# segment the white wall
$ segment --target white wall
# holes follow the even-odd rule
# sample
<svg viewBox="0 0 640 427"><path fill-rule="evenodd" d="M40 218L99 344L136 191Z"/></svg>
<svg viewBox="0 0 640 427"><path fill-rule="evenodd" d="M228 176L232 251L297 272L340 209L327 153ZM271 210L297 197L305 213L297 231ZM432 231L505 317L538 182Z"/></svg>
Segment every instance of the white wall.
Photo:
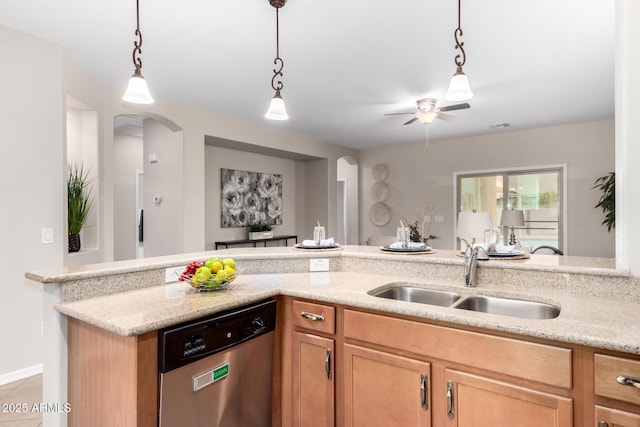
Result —
<svg viewBox="0 0 640 427"><path fill-rule="evenodd" d="M360 213L358 208L359 182L358 178L359 174L359 166L353 159L343 158L339 158L337 164L337 179L343 179L346 183L346 196L347 222L347 233L346 240L339 242L347 244L358 244L359 240L359 227ZM343 215L339 211L337 215Z"/></svg>
<svg viewBox="0 0 640 427"><path fill-rule="evenodd" d="M2 137L0 144L0 269L2 276L0 283L0 340L3 349L0 353L0 382L4 382L10 374L42 363L42 340L41 336L43 293L41 285L24 278L25 271L56 268L62 265L66 227L64 223L66 206L65 199L66 162L64 158L63 124L65 103L61 91L61 50L52 44L0 26L0 57L6 58L0 70L0 130ZM54 244L40 244L41 227L54 229Z"/></svg>
<svg viewBox="0 0 640 427"><path fill-rule="evenodd" d="M295 234L299 232L296 226L296 216L304 211L304 199L300 200L296 197L303 180L298 180L296 175L299 169L304 170L304 162L267 155L253 153L206 145L205 150L205 223L206 249L213 249L215 241L239 239L246 239L248 231L247 227L221 228L221 168L232 169L254 172L263 172L281 174L283 182L283 195L282 224L274 227L274 235Z"/></svg>
<svg viewBox="0 0 640 427"><path fill-rule="evenodd" d="M152 119L144 119L143 124L143 131L144 147L143 151L144 177L144 257L150 257L183 253L183 212L190 207L185 205L183 194L183 154L182 131L175 132L160 122ZM160 204L153 201L157 196L161 199ZM150 161L151 156L156 156L157 162Z"/></svg>
<svg viewBox="0 0 640 427"><path fill-rule="evenodd" d="M602 211L594 208L600 196L592 187L596 178L614 170L614 121L608 120L464 138L436 141L432 141L427 151L424 143L365 150L360 153L362 189L361 241L372 235L394 234L400 220L413 219L418 209L428 203L436 204L432 215L443 215L444 222L432 222L430 233L441 237L429 243L436 248L452 248L454 223L454 172L514 168L561 164L567 163L567 206L568 246L570 255L615 257L615 237L600 225L603 219ZM385 181L390 185L391 195L387 203L393 209L392 219L387 225L378 227L371 223L368 214L373 203L369 190L373 184L372 167L378 163L388 164L389 178Z"/></svg>
<svg viewBox="0 0 640 427"><path fill-rule="evenodd" d="M117 232L114 239L114 260L132 259L136 257L137 237L136 206L136 170L143 170L143 139L139 137L120 135L114 135L114 179L113 183L114 193L114 227Z"/></svg>

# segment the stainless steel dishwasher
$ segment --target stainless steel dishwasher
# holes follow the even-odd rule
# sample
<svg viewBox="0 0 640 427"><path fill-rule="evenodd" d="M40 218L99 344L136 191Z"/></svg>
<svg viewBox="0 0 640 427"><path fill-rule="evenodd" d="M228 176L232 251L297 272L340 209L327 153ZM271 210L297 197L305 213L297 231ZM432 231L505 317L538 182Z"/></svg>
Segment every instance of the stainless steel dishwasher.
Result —
<svg viewBox="0 0 640 427"><path fill-rule="evenodd" d="M273 345L276 314L276 300L269 299L243 307L160 330L158 339L160 380L159 393L159 427L271 427L271 400Z"/></svg>

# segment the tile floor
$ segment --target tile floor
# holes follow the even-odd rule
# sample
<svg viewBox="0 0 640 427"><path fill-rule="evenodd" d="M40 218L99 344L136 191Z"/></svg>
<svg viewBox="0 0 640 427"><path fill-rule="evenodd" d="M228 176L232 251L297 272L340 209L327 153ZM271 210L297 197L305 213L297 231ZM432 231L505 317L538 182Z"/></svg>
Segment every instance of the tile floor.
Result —
<svg viewBox="0 0 640 427"><path fill-rule="evenodd" d="M33 403L40 404L42 401L42 375L38 375L4 385L0 385L0 427L38 427L42 426L42 414L38 412L32 412L31 410ZM25 408L27 412L17 410Z"/></svg>

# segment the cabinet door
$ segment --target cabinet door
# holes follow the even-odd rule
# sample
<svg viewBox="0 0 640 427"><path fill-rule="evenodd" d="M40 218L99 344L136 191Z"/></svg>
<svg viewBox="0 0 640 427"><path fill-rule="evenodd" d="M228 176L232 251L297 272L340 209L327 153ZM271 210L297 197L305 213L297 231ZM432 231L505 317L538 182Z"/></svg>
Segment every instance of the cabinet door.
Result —
<svg viewBox="0 0 640 427"><path fill-rule="evenodd" d="M446 388L446 427L565 427L573 425L572 408L572 399L540 392L494 380L451 370L445 370Z"/></svg>
<svg viewBox="0 0 640 427"><path fill-rule="evenodd" d="M596 427L640 427L640 415L613 409L597 406L596 405L595 411Z"/></svg>
<svg viewBox="0 0 640 427"><path fill-rule="evenodd" d="M305 333L293 332L293 387L294 405L293 426L329 427L334 425L334 369L333 365L334 351L334 340Z"/></svg>
<svg viewBox="0 0 640 427"><path fill-rule="evenodd" d="M345 396L345 426L398 426L407 427L418 426L427 427L431 425L430 398L431 393L430 382L430 364L425 362L346 344L344 348Z"/></svg>

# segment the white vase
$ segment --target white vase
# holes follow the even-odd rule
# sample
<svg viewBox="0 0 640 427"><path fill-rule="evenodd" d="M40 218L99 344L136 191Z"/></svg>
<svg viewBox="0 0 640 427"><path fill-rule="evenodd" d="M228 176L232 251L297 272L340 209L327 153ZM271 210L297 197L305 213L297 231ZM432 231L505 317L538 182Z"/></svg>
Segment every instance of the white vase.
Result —
<svg viewBox="0 0 640 427"><path fill-rule="evenodd" d="M262 231L258 232L249 232L249 239L252 240L265 239L272 238L273 236L273 231Z"/></svg>

